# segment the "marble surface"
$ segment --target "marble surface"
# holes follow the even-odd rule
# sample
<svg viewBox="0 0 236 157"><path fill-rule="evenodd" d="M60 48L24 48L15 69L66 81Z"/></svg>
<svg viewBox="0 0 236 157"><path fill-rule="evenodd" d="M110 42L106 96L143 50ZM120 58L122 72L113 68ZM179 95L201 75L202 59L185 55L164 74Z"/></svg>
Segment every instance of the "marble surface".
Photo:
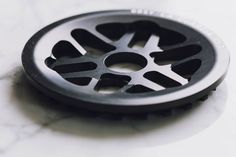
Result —
<svg viewBox="0 0 236 157"><path fill-rule="evenodd" d="M236 156L236 151L234 147L236 144L236 100L235 96L236 90L235 81L236 77L234 68L236 65L236 57L234 52L236 49L235 39L236 29L236 12L235 7L236 3L232 0L219 1L213 0L203 1L205 0L143 0L92 0L88 1L82 0L10 0L2 0L0 3L0 78L0 157L25 157L29 156L40 157L44 156L47 157L55 156L59 157L70 156L83 156L90 157L101 156L105 157L132 156L138 157L145 156L153 157L160 156L166 157L173 156L190 156L194 157L203 156L212 156L219 157L223 156L232 157ZM129 119L129 118L117 121L109 120L105 118L91 117L85 116L60 107L54 107L58 104L54 101L45 97L30 86L24 75L21 65L20 55L24 45L29 38L38 30L50 23L65 17L89 11L109 9L117 9L120 8L145 8L170 13L194 20L209 28L218 34L223 40L231 53L231 66L224 82L219 86L215 92L211 93L207 101L200 102L187 111L178 112L171 116L163 117L152 115L146 120Z"/></svg>

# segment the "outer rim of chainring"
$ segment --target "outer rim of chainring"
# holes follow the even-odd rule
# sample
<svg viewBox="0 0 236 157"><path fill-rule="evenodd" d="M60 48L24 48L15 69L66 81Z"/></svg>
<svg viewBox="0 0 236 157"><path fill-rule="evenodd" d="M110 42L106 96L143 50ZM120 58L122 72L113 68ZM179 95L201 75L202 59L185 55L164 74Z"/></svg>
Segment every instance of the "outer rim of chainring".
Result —
<svg viewBox="0 0 236 157"><path fill-rule="evenodd" d="M211 90L215 89L218 84L222 81L227 71L229 64L229 54L227 50L221 40L208 30L200 25L183 19L178 17L163 13L153 12L145 10L127 10L105 11L96 12L79 15L67 18L60 21L54 23L44 28L34 35L27 43L23 51L22 56L22 63L27 76L36 87L43 92L52 97L56 99L78 107L86 108L86 109L105 112L126 113L147 112L162 109L166 109L172 107L182 105L191 102L193 102L202 97L208 94ZM185 89L178 91L162 95L147 97L143 98L137 97L130 100L119 98L115 98L117 99L107 97L104 99L95 99L91 96L82 94L79 94L69 89L60 90L60 88L57 88L53 82L53 80L50 80L45 72L52 71L45 65L44 69L48 69L46 71L42 71L38 64L33 61L37 60L33 53L38 42L42 37L52 29L62 24L78 18L82 18L88 16L102 14L118 14L116 13L133 14L156 17L165 19L180 23L185 25L195 30L200 33L208 39L211 43L214 48L216 56L216 60L215 64L213 68L205 78ZM56 83L58 85L64 81ZM52 78L54 76L48 76Z"/></svg>

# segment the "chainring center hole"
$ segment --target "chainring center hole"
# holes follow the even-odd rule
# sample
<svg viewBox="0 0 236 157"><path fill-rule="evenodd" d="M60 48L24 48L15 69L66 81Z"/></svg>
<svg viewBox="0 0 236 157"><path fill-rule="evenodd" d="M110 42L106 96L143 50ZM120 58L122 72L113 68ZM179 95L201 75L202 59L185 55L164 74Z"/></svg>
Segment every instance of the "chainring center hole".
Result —
<svg viewBox="0 0 236 157"><path fill-rule="evenodd" d="M105 64L110 70L123 73L129 73L138 71L142 69L147 65L147 61L143 56L136 53L126 52L121 52L110 55L106 58L105 63Z"/></svg>

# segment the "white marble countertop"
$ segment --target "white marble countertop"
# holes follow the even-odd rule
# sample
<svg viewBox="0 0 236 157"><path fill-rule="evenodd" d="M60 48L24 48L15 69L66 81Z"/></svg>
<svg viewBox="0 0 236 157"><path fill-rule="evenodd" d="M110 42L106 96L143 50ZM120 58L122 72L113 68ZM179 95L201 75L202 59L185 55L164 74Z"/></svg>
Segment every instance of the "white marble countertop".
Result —
<svg viewBox="0 0 236 157"><path fill-rule="evenodd" d="M92 0L88 1L82 0L1 0L0 5L0 109L0 157L51 157L80 156L93 157L97 156L110 157L126 156L133 157L141 157L145 156L152 157L160 156L163 157L176 156L187 157L212 156L219 157L223 156L232 157L236 157L236 151L235 147L236 143L236 99L235 95L236 91L236 71L232 69L236 66L236 56L234 52L236 49L235 39L236 29L236 2L232 0L219 1L215 0L117 0ZM152 116L147 120L138 120L126 119L122 121L112 121L100 118L85 117L59 108L52 107L53 101L46 98L29 85L23 74L20 57L23 47L27 40L37 31L50 23L68 16L90 11L109 9L117 9L120 8L143 8L170 13L196 21L214 31L225 43L231 53L231 66L224 82L210 96L206 101L181 114L165 117L158 117Z"/></svg>

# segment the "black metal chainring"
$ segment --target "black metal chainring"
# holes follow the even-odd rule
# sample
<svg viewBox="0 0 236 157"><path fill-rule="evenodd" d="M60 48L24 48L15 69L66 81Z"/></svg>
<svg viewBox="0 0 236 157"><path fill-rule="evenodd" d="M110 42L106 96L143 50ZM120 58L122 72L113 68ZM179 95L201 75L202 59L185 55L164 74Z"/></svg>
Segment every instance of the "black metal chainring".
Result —
<svg viewBox="0 0 236 157"><path fill-rule="evenodd" d="M162 16L158 13L137 12L128 10L121 11L107 11L90 13L67 18L50 25L41 30L30 39L23 50L22 61L24 69L28 77L35 86L46 94L58 100L74 106L90 110L97 111L117 113L131 113L148 112L157 110L166 109L190 103L204 96L221 82L227 70L229 62L229 56L225 48L203 29L187 23L175 20L174 18ZM122 72L110 68L116 64L135 64L139 68L129 72ZM101 93L102 89L113 88L112 92L108 93Z"/></svg>

